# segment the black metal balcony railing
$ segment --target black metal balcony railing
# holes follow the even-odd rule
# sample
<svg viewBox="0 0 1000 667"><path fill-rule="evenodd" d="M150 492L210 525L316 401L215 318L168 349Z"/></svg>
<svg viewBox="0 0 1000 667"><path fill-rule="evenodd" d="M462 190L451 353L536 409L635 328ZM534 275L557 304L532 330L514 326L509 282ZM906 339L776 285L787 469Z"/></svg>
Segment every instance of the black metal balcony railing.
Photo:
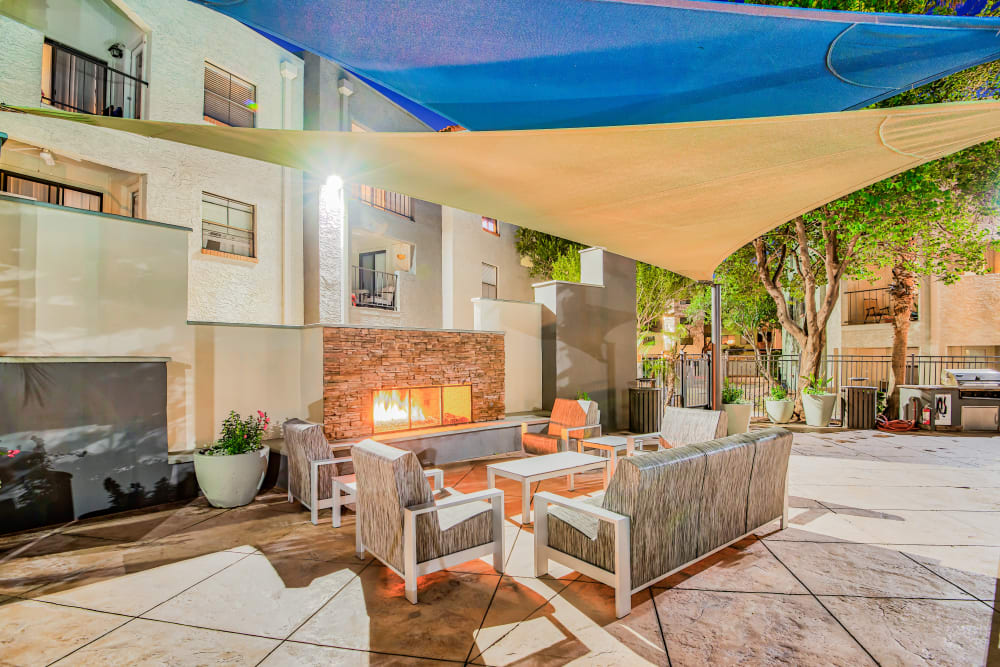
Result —
<svg viewBox="0 0 1000 667"><path fill-rule="evenodd" d="M389 310L395 310L397 301L397 275L355 266L352 269L352 305L359 307Z"/></svg>
<svg viewBox="0 0 1000 667"><path fill-rule="evenodd" d="M844 325L870 324L887 322L892 318L891 299L889 287L850 291L844 293L842 303L843 321ZM919 320L915 302L913 311L911 315L911 321Z"/></svg>
<svg viewBox="0 0 1000 667"><path fill-rule="evenodd" d="M366 185L352 185L352 196L373 207L402 216L409 219L413 219L412 208L412 201L409 196Z"/></svg>
<svg viewBox="0 0 1000 667"><path fill-rule="evenodd" d="M43 85L42 102L61 109L82 113L141 119L142 101L148 84L136 77L108 66L102 61L54 42L46 41L45 49L50 52L50 70L47 85Z"/></svg>

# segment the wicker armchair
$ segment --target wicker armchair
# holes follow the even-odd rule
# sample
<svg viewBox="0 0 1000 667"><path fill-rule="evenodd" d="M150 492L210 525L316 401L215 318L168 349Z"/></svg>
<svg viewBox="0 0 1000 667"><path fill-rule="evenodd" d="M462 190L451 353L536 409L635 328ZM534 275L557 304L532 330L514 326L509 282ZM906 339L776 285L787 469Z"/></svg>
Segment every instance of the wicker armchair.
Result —
<svg viewBox="0 0 1000 667"><path fill-rule="evenodd" d="M282 425L286 452L288 459L288 502L298 501L310 509L312 524L318 524L318 510L333 507L333 479L354 474L349 456L333 457L333 450L326 439L322 425L298 419L289 419ZM352 498L344 502L353 502Z"/></svg>
<svg viewBox="0 0 1000 667"><path fill-rule="evenodd" d="M653 444L655 449L675 447L722 438L727 435L728 420L725 411L713 411L701 409L672 407L667 406L663 408L660 432L627 436L627 454L632 455L637 449L641 450L649 444Z"/></svg>
<svg viewBox="0 0 1000 667"><path fill-rule="evenodd" d="M571 438L601 436L600 413L597 402L587 400L555 399L549 423L544 433L528 433L528 424L522 424L522 448L524 453L532 455L543 455L569 450Z"/></svg>
<svg viewBox="0 0 1000 667"><path fill-rule="evenodd" d="M548 492L536 493L534 539L536 577L547 573L549 560L554 560L615 588L616 615L620 618L631 612L631 595L752 533L758 528L780 517L782 529L787 523L787 475L792 436L788 430L773 428L621 459L605 494L583 500L565 498Z"/></svg>
<svg viewBox="0 0 1000 667"><path fill-rule="evenodd" d="M503 572L503 492L494 488L465 495L448 488L449 496L436 501L415 453L370 440L365 440L351 448L356 472L356 536L358 558L367 550L403 579L406 598L413 604L417 604L417 580L419 576L492 554L494 569Z"/></svg>

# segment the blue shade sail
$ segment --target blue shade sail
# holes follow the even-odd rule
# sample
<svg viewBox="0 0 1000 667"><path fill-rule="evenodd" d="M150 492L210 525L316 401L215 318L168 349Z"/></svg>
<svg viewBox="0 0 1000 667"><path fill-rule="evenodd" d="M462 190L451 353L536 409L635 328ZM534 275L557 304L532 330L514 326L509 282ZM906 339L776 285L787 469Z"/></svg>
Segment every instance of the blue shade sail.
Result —
<svg viewBox="0 0 1000 667"><path fill-rule="evenodd" d="M338 63L401 94L472 130L605 126L758 117L856 109L962 69L1000 58L1000 19L840 12L685 0L502 0L192 0Z"/></svg>

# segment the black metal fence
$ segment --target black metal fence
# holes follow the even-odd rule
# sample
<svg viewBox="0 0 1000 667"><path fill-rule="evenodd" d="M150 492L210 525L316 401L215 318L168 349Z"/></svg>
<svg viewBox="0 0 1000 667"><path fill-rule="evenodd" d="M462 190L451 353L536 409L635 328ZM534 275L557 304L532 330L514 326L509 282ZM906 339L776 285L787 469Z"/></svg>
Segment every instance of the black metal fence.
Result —
<svg viewBox="0 0 1000 667"><path fill-rule="evenodd" d="M711 360L709 355L694 354L696 355L682 354L673 364L673 385L674 393L669 404L678 407L708 407L711 403ZM643 364L644 376L655 380L656 386L666 388L671 380L669 360L662 358L646 358Z"/></svg>
<svg viewBox="0 0 1000 667"><path fill-rule="evenodd" d="M81 113L139 119L142 113L142 102L147 83L136 77L111 67L99 60L88 55L52 41L46 41L45 48L50 55L49 80L43 88L41 101L58 108Z"/></svg>
<svg viewBox="0 0 1000 667"><path fill-rule="evenodd" d="M395 310L397 302L397 275L355 266L352 269L352 305L357 307L372 308L387 310Z"/></svg>
<svg viewBox="0 0 1000 667"><path fill-rule="evenodd" d="M776 355L762 358L759 363L752 355L726 355L724 357L724 381L739 387L743 392L744 398L753 404L753 418L766 418L764 405L772 386L781 386L791 397L795 395L800 375L798 355ZM888 355L873 356L859 355L828 355L821 366L821 377L831 380L827 389L832 393L841 394L841 388L856 385L871 386L886 392L892 382L892 358ZM1000 356L914 355L907 355L904 377L896 384L941 384L944 369L1000 368ZM709 355L685 355L674 363L675 381L675 395L670 404L685 407L705 407L711 403L711 360ZM644 359L644 374L656 381L657 386L667 386L666 359ZM840 415L839 401L833 416L838 419Z"/></svg>

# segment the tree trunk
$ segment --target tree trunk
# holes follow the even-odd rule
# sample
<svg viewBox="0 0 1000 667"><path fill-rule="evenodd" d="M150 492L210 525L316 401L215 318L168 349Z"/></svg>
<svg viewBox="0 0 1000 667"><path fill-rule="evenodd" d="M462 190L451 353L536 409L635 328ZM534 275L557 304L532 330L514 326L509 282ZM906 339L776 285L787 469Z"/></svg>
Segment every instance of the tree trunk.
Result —
<svg viewBox="0 0 1000 667"><path fill-rule="evenodd" d="M823 377L821 366L825 341L825 330L810 334L806 340L806 344L802 347L799 358L799 375L796 394L795 413L801 418L803 414L802 401L803 390L808 384L807 378L811 375L818 377Z"/></svg>
<svg viewBox="0 0 1000 667"><path fill-rule="evenodd" d="M893 392L887 397L887 415L891 420L899 417L899 385L906 383L906 361L911 315L916 296L916 277L914 273L906 269L906 263L901 262L892 268L893 283L890 289L893 335L892 360L891 364L894 378Z"/></svg>
<svg viewBox="0 0 1000 667"><path fill-rule="evenodd" d="M705 333L705 318L703 314L699 314L693 319L689 330L692 340L692 345L697 353L701 354L705 353L706 340Z"/></svg>

